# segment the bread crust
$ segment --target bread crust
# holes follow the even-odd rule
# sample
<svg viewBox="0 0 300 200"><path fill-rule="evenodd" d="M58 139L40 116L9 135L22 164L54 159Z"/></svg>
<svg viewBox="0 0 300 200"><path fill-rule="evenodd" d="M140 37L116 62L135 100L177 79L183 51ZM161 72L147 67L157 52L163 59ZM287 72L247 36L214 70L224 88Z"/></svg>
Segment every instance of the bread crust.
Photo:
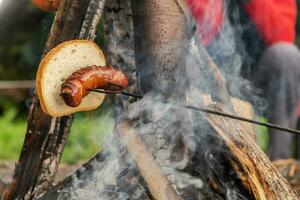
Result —
<svg viewBox="0 0 300 200"><path fill-rule="evenodd" d="M57 113L52 110L46 104L44 100L43 92L42 91L43 75L48 64L53 57L62 49L69 45L74 44L78 44L83 43L94 46L98 51L100 59L106 64L104 55L102 51L94 42L86 40L71 40L62 43L57 46L48 52L42 59L39 65L39 66L36 77L36 92L39 99L40 103L42 109L45 113L54 117L58 117L68 115L76 112L92 110L98 108L96 107L100 106L105 97L104 93L101 97L100 97L98 105L94 106L89 106L83 107L79 106L75 108L70 109L70 111L66 112Z"/></svg>

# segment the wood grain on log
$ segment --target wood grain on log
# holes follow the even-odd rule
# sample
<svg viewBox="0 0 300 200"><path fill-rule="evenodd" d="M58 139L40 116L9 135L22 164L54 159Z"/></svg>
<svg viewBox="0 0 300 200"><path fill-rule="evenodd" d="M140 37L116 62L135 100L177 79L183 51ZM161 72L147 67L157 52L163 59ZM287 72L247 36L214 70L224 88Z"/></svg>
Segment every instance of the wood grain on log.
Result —
<svg viewBox="0 0 300 200"><path fill-rule="evenodd" d="M176 192L172 186L170 182L163 173L160 168L153 156L149 151L144 143L133 128L131 128L129 124L125 122L123 122L119 124L118 123L117 128L118 132L127 148L128 148L129 152L134 159L138 166L142 176L144 179L154 199L159 200L179 200L181 199Z"/></svg>
<svg viewBox="0 0 300 200"><path fill-rule="evenodd" d="M208 121L213 128L229 149L230 153L235 159L232 164L232 165L239 174L246 188L253 193L256 199L260 199L285 200L289 199L293 200L298 198L295 192L272 164L268 158L252 139L250 135L246 132L238 122L231 119L209 114L207 114ZM224 112L230 112L225 107L220 104L215 104L210 107L216 110Z"/></svg>
<svg viewBox="0 0 300 200"><path fill-rule="evenodd" d="M14 174L13 180L10 186L7 190L4 196L4 200L21 199L35 199L49 188L54 180L57 169L64 147L65 143L70 131L73 117L72 115L59 118L53 118L42 112L38 99L34 95L28 118L28 126L22 151L17 165ZM45 53L60 43L69 40L79 38L92 40L95 36L95 31L97 23L101 14L101 10L104 0L99 1L93 0L63 0L54 20L45 48Z"/></svg>
<svg viewBox="0 0 300 200"><path fill-rule="evenodd" d="M252 106L249 102L233 97L231 97L231 103L233 107L233 111L239 116L244 117L248 119L253 119L255 118L255 114ZM254 141L256 140L256 129L255 125L250 123L244 122L240 122L240 123L245 130L249 133ZM210 95L206 95L204 94L200 96L202 96L203 102L205 106L208 106L214 103Z"/></svg>
<svg viewBox="0 0 300 200"><path fill-rule="evenodd" d="M132 0L132 4L134 27L135 57L139 90L143 94L150 91L158 92L168 97L179 91L178 87L182 85L183 79L178 77L184 77L185 72L184 61L183 57L186 51L186 30L187 24L182 10L174 0L143 0L145 1ZM181 96L178 93L177 96Z"/></svg>

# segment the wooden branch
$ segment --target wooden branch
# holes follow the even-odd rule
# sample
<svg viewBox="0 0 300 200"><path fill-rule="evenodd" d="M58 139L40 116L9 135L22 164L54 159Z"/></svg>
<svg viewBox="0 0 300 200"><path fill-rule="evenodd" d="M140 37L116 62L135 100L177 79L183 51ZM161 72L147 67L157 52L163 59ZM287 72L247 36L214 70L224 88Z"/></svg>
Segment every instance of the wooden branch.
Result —
<svg viewBox="0 0 300 200"><path fill-rule="evenodd" d="M142 176L144 179L154 199L159 200L179 200L181 199L172 186L170 182L163 173L160 168L153 156L148 150L146 146L138 135L133 128L132 129L127 122L123 122L117 125L117 130L132 157L133 157L138 166Z"/></svg>
<svg viewBox="0 0 300 200"><path fill-rule="evenodd" d="M239 116L250 119L254 119L255 118L255 114L252 106L249 102L233 97L231 97L230 100L233 107L233 111ZM241 121L240 123L245 130L249 133L254 141L256 140L256 126L253 124ZM202 99L205 106L208 106L214 103L210 95L206 95L201 93Z"/></svg>
<svg viewBox="0 0 300 200"><path fill-rule="evenodd" d="M230 151L230 155L236 159L232 164L233 168L238 172L245 187L254 195L256 199L271 199L273 200L298 199L298 198L295 192L272 164L268 158L256 144L251 137L242 127L238 122L231 119L209 114L206 115L209 123L219 136L223 140ZM210 107L216 110L224 112L229 112L226 108L220 104L215 104Z"/></svg>
<svg viewBox="0 0 300 200"><path fill-rule="evenodd" d="M233 111L233 106L230 100L230 96L227 90L227 82L220 70L208 53L205 48L201 45L201 42L197 36L196 43L195 45L197 50L197 55L195 55L195 57L199 57L200 56L202 64L207 67L206 68L206 69L209 73L213 82L213 89L217 91L212 94L212 96L213 100L217 102L223 103L225 105ZM185 16L186 24L191 24L191 14L186 0L175 0L175 1L180 8L182 12ZM198 35L197 31L193 34ZM181 26L180 22L178 25Z"/></svg>
<svg viewBox="0 0 300 200"><path fill-rule="evenodd" d="M33 99L28 118L28 126L23 148L17 165L14 174L12 183L4 195L4 200L19 199L33 199L37 197L50 187L54 179L62 152L71 127L73 116L67 116L59 118L53 118L43 113L39 104L36 95ZM58 44L67 40L78 38L93 39L97 23L101 14L101 9L104 0L100 1L94 0L63 0L54 20L45 48L45 52L47 52Z"/></svg>
<svg viewBox="0 0 300 200"><path fill-rule="evenodd" d="M230 96L227 89L227 82L222 73L218 67L212 59L206 50L201 44L197 36L193 42L195 42L194 46L196 55L194 57L199 59L198 61L205 67L204 71L207 71L209 75L212 82L212 92L211 96L214 101L219 102L225 105L232 111L233 111L233 106L230 100ZM199 33L194 33L197 34Z"/></svg>

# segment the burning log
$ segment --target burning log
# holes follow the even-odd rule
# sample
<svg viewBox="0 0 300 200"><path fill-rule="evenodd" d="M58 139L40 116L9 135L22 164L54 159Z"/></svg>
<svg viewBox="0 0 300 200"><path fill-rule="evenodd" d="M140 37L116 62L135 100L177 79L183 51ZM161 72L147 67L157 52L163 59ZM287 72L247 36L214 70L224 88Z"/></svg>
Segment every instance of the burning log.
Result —
<svg viewBox="0 0 300 200"><path fill-rule="evenodd" d="M241 100L237 98L231 97L230 99L233 107L233 111L239 116L241 116L249 119L253 119L255 118L255 114L253 108L251 104L245 101ZM244 122L240 122L241 126L249 133L254 141L255 141L256 137L256 134L255 125L250 123ZM210 95L202 95L202 98L205 106L209 106L209 105L213 104L214 101L212 99Z"/></svg>
<svg viewBox="0 0 300 200"><path fill-rule="evenodd" d="M242 127L239 123L230 119L210 114L207 114L207 120L219 136L225 143L234 159L232 166L238 173L245 187L254 195L255 199L298 199L297 195L284 178L280 174L267 157L255 143L247 132ZM228 112L226 108L220 104L213 104L211 107L219 111Z"/></svg>
<svg viewBox="0 0 300 200"><path fill-rule="evenodd" d="M192 38L190 42L191 53L194 59L198 61L196 62L205 68L202 70L207 72L209 77L208 79L212 87L210 93L211 91L211 95L212 99L216 102L219 102L225 105L232 111L234 111L234 110L227 87L227 82L221 71L216 64L207 51L201 44L201 42L198 36L198 32L194 30L194 31L190 33ZM180 2L181 7L186 8L185 10L190 9L186 7L186 1L184 0L178 0L176 1ZM193 21L189 19L189 23L194 25L195 26Z"/></svg>
<svg viewBox="0 0 300 200"><path fill-rule="evenodd" d="M132 155L138 166L142 176L144 179L154 199L159 200L168 200L170 199L175 200L179 200L181 199L176 192L172 186L170 182L165 176L161 170L159 165L156 162L152 154L148 151L146 146L136 132L132 129L128 123L123 122L117 125L117 129L119 134L122 138L130 153Z"/></svg>

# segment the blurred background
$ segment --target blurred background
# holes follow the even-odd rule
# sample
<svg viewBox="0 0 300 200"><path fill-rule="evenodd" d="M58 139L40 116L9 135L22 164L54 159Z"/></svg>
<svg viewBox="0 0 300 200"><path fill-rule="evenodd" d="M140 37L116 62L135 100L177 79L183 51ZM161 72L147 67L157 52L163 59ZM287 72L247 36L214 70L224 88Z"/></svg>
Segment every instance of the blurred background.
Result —
<svg viewBox="0 0 300 200"><path fill-rule="evenodd" d="M0 167L2 162L13 161L17 161L22 147L27 125L27 114L31 101L31 96L33 92L35 75L51 25L54 18L54 13L48 12L44 12L34 7L29 0L0 0ZM69 164L73 164L87 159L99 151L102 139L107 134L111 133L113 128L114 123L110 104L108 103L95 111L76 114L69 138L62 158L62 163Z"/></svg>

